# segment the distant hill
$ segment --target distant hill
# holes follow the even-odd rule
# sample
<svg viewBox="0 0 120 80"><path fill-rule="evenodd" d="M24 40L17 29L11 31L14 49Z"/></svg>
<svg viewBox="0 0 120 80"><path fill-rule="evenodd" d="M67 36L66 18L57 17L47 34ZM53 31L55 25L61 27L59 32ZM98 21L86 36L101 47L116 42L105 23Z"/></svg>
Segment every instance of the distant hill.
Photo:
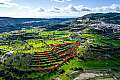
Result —
<svg viewBox="0 0 120 80"><path fill-rule="evenodd" d="M114 32L120 32L120 13L91 13L93 14L88 14L78 18L74 19L72 23L67 27L60 29L61 30L68 30L83 33L81 32L85 29L88 29L89 31L89 28L92 33L97 33L97 32L101 34L106 34L104 35L110 34Z"/></svg>
<svg viewBox="0 0 120 80"><path fill-rule="evenodd" d="M94 20L98 20L108 23L116 24L120 24L120 13L93 13L85 15L79 18L82 19L87 19Z"/></svg>
<svg viewBox="0 0 120 80"><path fill-rule="evenodd" d="M0 17L0 33L3 32L7 32L15 30L18 30L23 28L38 27L44 27L44 28L52 30L62 28L65 23L65 27L67 23L68 25L72 19L73 18L49 18L51 19L43 18L16 18L4 17Z"/></svg>
<svg viewBox="0 0 120 80"><path fill-rule="evenodd" d="M24 28L37 27L41 27L46 29L47 30L55 30L59 29L64 30L68 29L69 31L70 27L68 27L71 23L72 25L71 27L75 26L76 28L76 25L74 25L78 22L75 20L77 20L81 19L79 20L87 19L91 20L102 21L106 23L119 24L120 24L120 13L91 13L75 19L71 18L49 18L51 19L43 18L16 18L4 17L0 17L0 33L5 32L13 31L14 30L18 30ZM83 26L82 28L84 28Z"/></svg>

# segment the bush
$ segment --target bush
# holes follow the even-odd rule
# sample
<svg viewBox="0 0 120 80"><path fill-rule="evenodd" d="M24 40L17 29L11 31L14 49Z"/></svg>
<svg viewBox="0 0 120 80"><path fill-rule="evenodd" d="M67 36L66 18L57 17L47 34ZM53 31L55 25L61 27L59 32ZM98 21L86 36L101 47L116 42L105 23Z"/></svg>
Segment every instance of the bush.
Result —
<svg viewBox="0 0 120 80"><path fill-rule="evenodd" d="M58 73L62 74L66 71L64 69L60 69L58 72Z"/></svg>

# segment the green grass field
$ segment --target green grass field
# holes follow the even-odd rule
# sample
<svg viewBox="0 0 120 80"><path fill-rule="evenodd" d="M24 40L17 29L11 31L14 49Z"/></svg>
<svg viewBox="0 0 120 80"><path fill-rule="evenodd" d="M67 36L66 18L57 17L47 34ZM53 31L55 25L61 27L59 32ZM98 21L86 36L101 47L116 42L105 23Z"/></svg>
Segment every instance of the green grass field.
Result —
<svg viewBox="0 0 120 80"><path fill-rule="evenodd" d="M113 71L116 70L120 73L119 69L116 68L119 66L120 60L115 58L107 59L102 59L104 60L98 59L91 59L85 60L85 61L79 58L80 57L86 55L93 55L91 51L90 53L89 50L91 45L96 48L109 47L109 48L114 47L120 47L120 40L109 40L110 36L108 37L103 36L99 34L89 34L91 33L75 34L74 32L64 31L43 31L37 28L33 28L33 29L20 30L15 32L15 33L10 32L8 33L4 33L0 34L0 38L5 39L0 41L0 49L2 53L0 56L1 56L7 52L12 51L14 51L13 55L18 55L23 54L32 55L39 52L49 51L54 47L48 46L51 44L58 45L56 44L72 43L82 39L83 37L85 40L77 49L79 53L77 56L71 59L67 62L61 65L58 69L51 73L49 72L35 72L29 73L31 74L26 73L22 75L19 74L17 75L11 72L7 71L5 67L2 65L1 64L0 70L6 70L9 74L18 78L19 79L24 78L22 77L30 78L34 80L39 80L37 79L44 80L51 80L57 78L55 77L59 77L62 80L69 80L74 78L77 76L67 76L71 73L75 71L75 69L91 70L98 69L98 70L105 69L112 69ZM15 68L22 70L28 69L29 71L29 67L27 66L26 66L28 62L26 57L21 57L17 56L17 58L14 63L12 63ZM12 58L9 58L8 61L5 61L5 64L11 63L9 62L12 61ZM71 34L73 36L80 36L76 38L71 38ZM63 50L67 48L66 47L62 47ZM31 68L30 68L31 70L33 69ZM84 32L86 31L85 29ZM105 53L104 51L103 54ZM98 53L97 51L96 53ZM109 51L108 53L110 53ZM79 72L78 74L80 74ZM20 60L22 61L19 61Z"/></svg>

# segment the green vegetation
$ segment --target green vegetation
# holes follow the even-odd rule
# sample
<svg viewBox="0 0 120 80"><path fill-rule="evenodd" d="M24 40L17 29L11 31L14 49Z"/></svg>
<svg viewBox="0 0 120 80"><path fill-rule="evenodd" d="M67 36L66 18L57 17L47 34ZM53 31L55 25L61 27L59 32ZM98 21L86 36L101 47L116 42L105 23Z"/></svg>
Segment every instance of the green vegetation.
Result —
<svg viewBox="0 0 120 80"><path fill-rule="evenodd" d="M31 53L31 50L33 53L33 50L37 49L38 47L40 51L42 51L46 50L45 47L46 46L50 44L61 44L65 42L66 41L62 41L62 37L64 40L64 37L69 37L71 33L67 31L41 31L40 29L36 28L33 29L29 29L25 30L17 31L14 33L10 32L9 34L7 33L8 34L4 33L6 34L1 34L1 39L5 39L4 38L7 40L1 41L2 46L1 44L0 46L0 50L1 49L9 51L12 50L16 52L17 51L20 53ZM55 39L57 40L52 40ZM43 49L41 48L44 47Z"/></svg>
<svg viewBox="0 0 120 80"><path fill-rule="evenodd" d="M2 77L0 74L0 79L4 80L4 79L12 77L12 79L23 79L27 80L31 79L36 80L52 80L58 78L60 78L62 80L68 80L76 78L79 74L85 71L89 70L93 71L97 70L102 71L100 70L105 69L106 71L110 70L116 73L120 74L120 70L117 67L119 66L120 60L118 58L120 51L119 49L120 45L120 40L111 39L112 36L114 35L104 36L99 33L93 33L98 31L96 31L88 28L82 30L81 33L78 33L66 31L43 31L42 29L36 28L31 28L33 29L29 29L14 31L15 32L4 33L0 34L0 50L1 52L0 57L5 56L7 52L13 51L12 56L9 57L5 60L1 61L0 70L0 72L4 72L3 73ZM68 61L64 63L59 67L53 71L49 72L35 72L33 68L29 66L31 63L32 57L30 56L33 56L41 52L47 51L51 51L53 48L53 47L49 45L58 45L68 43L73 43L78 41L82 42L80 43L81 45L77 47L78 54L74 57L69 59ZM55 62L51 64L48 60L48 57L44 56L45 54L40 58L43 58L41 62L46 63L41 66L45 67L43 66L48 66L44 68L47 69L49 66L58 62L57 59L61 57L57 55L59 54L55 52L51 58ZM68 49L70 45L64 45L66 46L59 47L57 48L61 51L63 51L62 53ZM75 75L71 74L76 71L78 71ZM113 33L115 35L120 33ZM35 65L38 63L37 62L33 64ZM84 21L82 22L86 22L88 21ZM91 21L89 22L93 22L95 21ZM63 59L59 59L60 61ZM8 75L8 77L6 76L4 75ZM36 68L39 69L41 68Z"/></svg>
<svg viewBox="0 0 120 80"><path fill-rule="evenodd" d="M85 19L89 18L91 20L100 20L108 23L119 24L120 20L119 21L120 15L119 13L91 13L93 14L88 14L83 16L82 18L81 16L81 19Z"/></svg>

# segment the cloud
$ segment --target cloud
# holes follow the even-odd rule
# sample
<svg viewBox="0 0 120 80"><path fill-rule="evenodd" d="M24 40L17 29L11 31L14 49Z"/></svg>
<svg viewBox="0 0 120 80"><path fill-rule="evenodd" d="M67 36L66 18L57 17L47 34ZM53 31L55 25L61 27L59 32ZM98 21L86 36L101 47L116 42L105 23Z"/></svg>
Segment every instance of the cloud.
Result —
<svg viewBox="0 0 120 80"><path fill-rule="evenodd" d="M113 4L109 6L105 6L93 8L93 11L97 11L100 12L98 11L105 12L120 12L120 5L116 4Z"/></svg>
<svg viewBox="0 0 120 80"><path fill-rule="evenodd" d="M116 7L116 11L120 11L120 7Z"/></svg>
<svg viewBox="0 0 120 80"><path fill-rule="evenodd" d="M64 0L52 0L50 1L59 2L64 2Z"/></svg>
<svg viewBox="0 0 120 80"><path fill-rule="evenodd" d="M65 0L68 1L73 1L71 0Z"/></svg>
<svg viewBox="0 0 120 80"><path fill-rule="evenodd" d="M105 6L90 8L86 6L82 5L73 5L71 4L63 7L59 6L61 7L56 6L58 7L52 6L52 7L48 9L46 8L36 7L34 8L30 6L26 6L15 3L14 4L14 0L0 0L0 7L9 7L8 9L6 8L5 9L0 11L0 15L2 16L6 16L7 14L7 16L16 17L33 17L37 18L39 17L43 18L56 17L66 16L67 17L77 17L82 16L86 14L92 13L103 12L103 13L106 12L112 12L117 11L115 12L120 12L120 5L116 4L113 4L109 6ZM54 1L72 1L70 0L51 0Z"/></svg>
<svg viewBox="0 0 120 80"><path fill-rule="evenodd" d="M48 11L54 13L58 13L62 12L60 8L56 7L53 8Z"/></svg>
<svg viewBox="0 0 120 80"><path fill-rule="evenodd" d="M0 3L2 5L6 4L4 3Z"/></svg>
<svg viewBox="0 0 120 80"><path fill-rule="evenodd" d="M38 12L45 12L45 9L41 8L39 8Z"/></svg>
<svg viewBox="0 0 120 80"><path fill-rule="evenodd" d="M112 4L109 9L116 11L120 11L120 5L116 4Z"/></svg>
<svg viewBox="0 0 120 80"><path fill-rule="evenodd" d="M82 5L72 6L74 5L68 5L68 6L61 9L64 9L65 12L74 12L78 13L83 12L88 12L93 11L91 9Z"/></svg>
<svg viewBox="0 0 120 80"><path fill-rule="evenodd" d="M0 7L7 7L18 6L18 4L11 2L15 0L0 0Z"/></svg>
<svg viewBox="0 0 120 80"><path fill-rule="evenodd" d="M61 13L58 11L51 11L49 12L56 13Z"/></svg>
<svg viewBox="0 0 120 80"><path fill-rule="evenodd" d="M79 12L79 9L77 7L70 4L71 5L65 6L67 7L62 7L61 10L62 11L65 13L70 13L75 12Z"/></svg>
<svg viewBox="0 0 120 80"><path fill-rule="evenodd" d="M73 1L71 0L52 0L50 1L58 2L62 2L69 1Z"/></svg>
<svg viewBox="0 0 120 80"><path fill-rule="evenodd" d="M104 6L91 8L83 5L70 5L72 4L62 7L54 7L50 9L47 9L46 12L45 11L42 15L41 13L42 17L44 14L44 16L55 17L66 16L73 17L77 16L76 17L82 16L86 14L93 13L104 12L102 13L107 12L119 11L120 13L120 6L116 4L113 4L109 6Z"/></svg>
<svg viewBox="0 0 120 80"><path fill-rule="evenodd" d="M0 0L0 3L10 2L14 0Z"/></svg>
<svg viewBox="0 0 120 80"><path fill-rule="evenodd" d="M83 8L83 9L80 10L82 11L91 11L91 10L87 8Z"/></svg>
<svg viewBox="0 0 120 80"><path fill-rule="evenodd" d="M73 6L70 7L70 8L72 12L79 12L79 10L76 10L78 9Z"/></svg>
<svg viewBox="0 0 120 80"><path fill-rule="evenodd" d="M60 8L54 7L55 10L60 10Z"/></svg>

